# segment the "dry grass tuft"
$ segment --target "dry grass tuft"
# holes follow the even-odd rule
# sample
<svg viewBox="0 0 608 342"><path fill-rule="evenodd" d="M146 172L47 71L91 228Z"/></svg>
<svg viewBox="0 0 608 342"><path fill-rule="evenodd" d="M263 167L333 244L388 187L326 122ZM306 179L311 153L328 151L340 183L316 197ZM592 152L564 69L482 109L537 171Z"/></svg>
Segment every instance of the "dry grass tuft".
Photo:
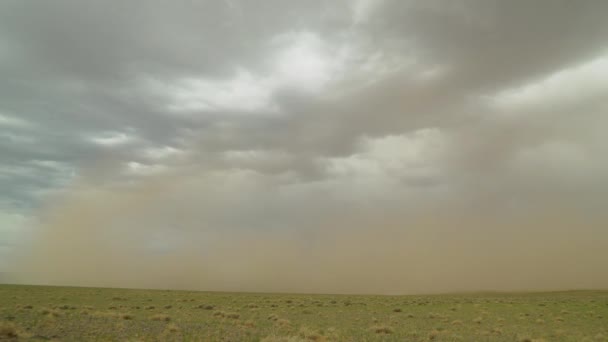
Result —
<svg viewBox="0 0 608 342"><path fill-rule="evenodd" d="M176 333L180 331L179 327L176 325L172 323L171 323L166 326L165 330L171 333Z"/></svg>
<svg viewBox="0 0 608 342"><path fill-rule="evenodd" d="M19 337L19 335L17 329L14 324L10 323L0 323L0 339L15 339Z"/></svg>
<svg viewBox="0 0 608 342"><path fill-rule="evenodd" d="M370 329L373 331L378 334L391 334L394 332L392 328L387 326L381 325L383 326L374 326Z"/></svg>
<svg viewBox="0 0 608 342"><path fill-rule="evenodd" d="M326 340L324 336L316 331L307 327L302 327L299 332L299 336L304 339L306 340L313 341L324 341Z"/></svg>
<svg viewBox="0 0 608 342"><path fill-rule="evenodd" d="M227 318L234 319L238 319L240 318L240 314L236 313L227 313L226 316Z"/></svg>
<svg viewBox="0 0 608 342"><path fill-rule="evenodd" d="M171 320L170 316L163 314L157 314L151 317L151 319L155 321L163 321L167 322L171 321Z"/></svg>
<svg viewBox="0 0 608 342"><path fill-rule="evenodd" d="M259 341L261 342L302 342L307 341L297 336L276 336L272 335L270 336L264 337L264 338Z"/></svg>
<svg viewBox="0 0 608 342"><path fill-rule="evenodd" d="M289 320L285 319L278 319L275 323L281 327L287 327L291 326L291 322Z"/></svg>
<svg viewBox="0 0 608 342"><path fill-rule="evenodd" d="M40 313L43 315L47 315L50 317L57 317L61 316L61 312L57 311L57 310L45 308L45 309L40 310Z"/></svg>
<svg viewBox="0 0 608 342"><path fill-rule="evenodd" d="M124 313L120 314L119 313L119 318L123 319L124 320L131 320L135 317L132 314Z"/></svg>
<svg viewBox="0 0 608 342"><path fill-rule="evenodd" d="M535 339L536 338L525 337L520 339L519 338L519 342L546 342L546 340L541 338Z"/></svg>
<svg viewBox="0 0 608 342"><path fill-rule="evenodd" d="M503 331L501 328L497 327L493 328L491 332L497 335L502 335Z"/></svg>
<svg viewBox="0 0 608 342"><path fill-rule="evenodd" d="M255 328L256 326L255 322L252 320L248 320L244 322L243 321L242 326L249 328Z"/></svg>

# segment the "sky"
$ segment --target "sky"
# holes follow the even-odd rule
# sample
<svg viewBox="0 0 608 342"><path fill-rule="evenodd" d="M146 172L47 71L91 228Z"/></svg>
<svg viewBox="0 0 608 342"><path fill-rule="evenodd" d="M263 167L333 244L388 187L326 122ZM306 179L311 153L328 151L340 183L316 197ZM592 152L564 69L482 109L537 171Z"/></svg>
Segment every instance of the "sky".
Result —
<svg viewBox="0 0 608 342"><path fill-rule="evenodd" d="M416 293L489 290L542 290L608 287L608 210L608 114L608 2L601 0L453 0L368 0L160 1L5 0L0 3L0 272L12 273L11 281L25 283L212 290L355 293Z"/></svg>

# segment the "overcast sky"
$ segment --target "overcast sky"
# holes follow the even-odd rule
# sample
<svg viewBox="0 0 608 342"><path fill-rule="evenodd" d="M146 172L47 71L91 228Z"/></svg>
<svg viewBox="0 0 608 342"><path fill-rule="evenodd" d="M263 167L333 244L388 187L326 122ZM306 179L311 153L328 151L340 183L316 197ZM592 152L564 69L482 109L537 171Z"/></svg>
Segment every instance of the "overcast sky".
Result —
<svg viewBox="0 0 608 342"><path fill-rule="evenodd" d="M600 0L564 1L485 0L219 1L160 1L5 0L0 2L0 270L12 267L18 250L36 250L24 271L38 272L34 264L56 275L39 281L91 285L365 292L434 291L488 288L608 287L608 275L598 260L608 260L608 135L608 1ZM167 277L184 279L173 283L136 282L125 275L142 266L142 262L106 272L107 283L87 273L92 263L111 270L121 260L99 261L108 253L157 265L192 260L193 265L216 263L221 270L206 270L218 283L181 274L200 272L196 265L178 272L170 265ZM457 276L440 271L442 264L478 278L496 277L489 269L498 262L511 282L456 282ZM273 268L293 271L290 282L275 286L252 274L258 271L271 279ZM391 284L368 283L353 273L361 268L379 278L393 275ZM396 269L412 256L420 264L408 266L410 278L394 276ZM265 251L284 262L279 266L265 259L249 259ZM306 285L294 269L322 280ZM554 264L560 265L530 281L530 274ZM75 258L85 261L81 269L67 262ZM341 271L336 281L320 278ZM523 272L512 263L529 267Z"/></svg>

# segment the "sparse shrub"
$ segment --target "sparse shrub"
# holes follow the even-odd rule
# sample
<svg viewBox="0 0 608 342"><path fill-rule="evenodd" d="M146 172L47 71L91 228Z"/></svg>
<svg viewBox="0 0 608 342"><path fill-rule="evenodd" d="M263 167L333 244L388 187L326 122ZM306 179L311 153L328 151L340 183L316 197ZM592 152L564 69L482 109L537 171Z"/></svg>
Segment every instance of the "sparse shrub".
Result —
<svg viewBox="0 0 608 342"><path fill-rule="evenodd" d="M155 321L162 321L169 322L171 320L170 316L163 314L158 314L151 317L151 319Z"/></svg>
<svg viewBox="0 0 608 342"><path fill-rule="evenodd" d="M213 313L213 316L220 317L225 317L226 314L222 311L217 311Z"/></svg>
<svg viewBox="0 0 608 342"><path fill-rule="evenodd" d="M285 319L278 319L276 322L276 324L282 327L287 327L291 326L291 322L289 320Z"/></svg>
<svg viewBox="0 0 608 342"><path fill-rule="evenodd" d="M429 340L435 340L440 334L441 333L437 330L431 330L433 331L429 332L428 337Z"/></svg>
<svg viewBox="0 0 608 342"><path fill-rule="evenodd" d="M227 313L226 316L227 318L234 319L239 319L240 315L241 314L235 313Z"/></svg>
<svg viewBox="0 0 608 342"><path fill-rule="evenodd" d="M256 325L255 325L254 321L250 320L248 320L242 323L244 324L241 324L245 327L251 328L255 328Z"/></svg>
<svg viewBox="0 0 608 342"><path fill-rule="evenodd" d="M149 310L154 310L155 308L155 306L148 306L144 309Z"/></svg>
<svg viewBox="0 0 608 342"><path fill-rule="evenodd" d="M259 342L303 342L306 341L302 339L298 336L276 336L273 335L265 337Z"/></svg>
<svg viewBox="0 0 608 342"><path fill-rule="evenodd" d="M483 318L482 317L478 317L474 319L473 322L477 324L481 324L483 322Z"/></svg>
<svg viewBox="0 0 608 342"><path fill-rule="evenodd" d="M62 314L59 311L51 309L45 308L40 311L41 314L50 316L51 317L58 317Z"/></svg>
<svg viewBox="0 0 608 342"><path fill-rule="evenodd" d="M499 335L500 335L504 332L503 331L501 328L497 327L496 327L492 329L492 333Z"/></svg>
<svg viewBox="0 0 608 342"><path fill-rule="evenodd" d="M179 332L179 327L176 325L172 323L171 323L166 326L166 331L170 332L171 333L175 333Z"/></svg>
<svg viewBox="0 0 608 342"><path fill-rule="evenodd" d="M125 313L121 314L119 314L119 317L122 319L127 320L131 320L135 317L131 314Z"/></svg>
<svg viewBox="0 0 608 342"><path fill-rule="evenodd" d="M453 325L462 325L462 321L460 320L455 320L450 323Z"/></svg>
<svg viewBox="0 0 608 342"><path fill-rule="evenodd" d="M19 337L19 335L17 329L14 324L10 323L0 323L0 339L15 339Z"/></svg>
<svg viewBox="0 0 608 342"><path fill-rule="evenodd" d="M268 316L268 320L275 321L277 321L279 319L277 315L276 314L272 314Z"/></svg>
<svg viewBox="0 0 608 342"><path fill-rule="evenodd" d="M167 305L163 308L167 309L171 309L172 307L172 305Z"/></svg>
<svg viewBox="0 0 608 342"><path fill-rule="evenodd" d="M379 326L373 326L371 329L377 334L391 334L393 333L393 329L390 327L383 325Z"/></svg>
<svg viewBox="0 0 608 342"><path fill-rule="evenodd" d="M316 341L320 341L324 339L323 336L316 331L307 327L302 327L299 332L299 336L304 339L307 340Z"/></svg>
<svg viewBox="0 0 608 342"><path fill-rule="evenodd" d="M402 311L402 309L400 308L397 308L393 309L393 312L397 313L401 313Z"/></svg>

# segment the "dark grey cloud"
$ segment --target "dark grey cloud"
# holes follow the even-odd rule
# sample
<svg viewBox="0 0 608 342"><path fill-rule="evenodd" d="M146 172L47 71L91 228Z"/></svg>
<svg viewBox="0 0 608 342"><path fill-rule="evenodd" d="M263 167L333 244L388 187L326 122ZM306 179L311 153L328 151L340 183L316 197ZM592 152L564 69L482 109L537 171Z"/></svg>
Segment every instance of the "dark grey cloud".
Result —
<svg viewBox="0 0 608 342"><path fill-rule="evenodd" d="M110 2L65 0L45 2L7 0L0 5L0 223L6 227L0 234L18 236L18 227L36 221L45 226L77 230L81 223L93 229L127 226L142 242L170 235L175 246L226 230L230 232L269 232L300 238L309 245L289 244L295 250L316 245L319 239L340 236L333 226L356 227L366 237L369 227L411 227L430 249L434 234L443 234L454 217L471 224L471 230L458 225L466 237L495 224L481 235L508 235L509 225L497 221L516 222L531 229L533 218L539 222L538 234L550 231L550 212L564 210L590 218L581 236L590 236L604 220L600 208L608 195L606 141L604 134L608 71L608 6L605 1L409 1L368 0L346 1L152 1ZM429 232L419 231L420 217L439 211L444 213ZM79 209L91 214L89 219L80 218Z"/></svg>

